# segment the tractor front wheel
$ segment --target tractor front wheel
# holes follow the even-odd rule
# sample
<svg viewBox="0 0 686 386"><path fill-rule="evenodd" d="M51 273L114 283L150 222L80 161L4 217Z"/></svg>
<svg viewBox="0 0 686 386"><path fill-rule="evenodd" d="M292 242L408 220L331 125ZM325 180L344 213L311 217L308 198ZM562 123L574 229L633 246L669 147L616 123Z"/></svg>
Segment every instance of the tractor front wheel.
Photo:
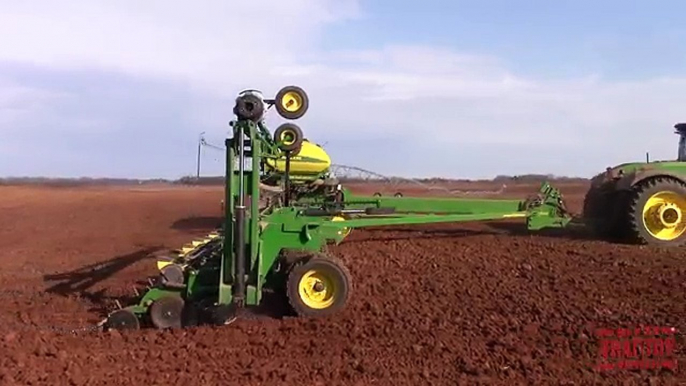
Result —
<svg viewBox="0 0 686 386"><path fill-rule="evenodd" d="M298 316L313 317L327 316L339 311L345 307L350 297L352 290L352 283L351 276L347 268L338 259L317 254L310 257L302 259L292 267L288 275L286 292L290 305Z"/></svg>
<svg viewBox="0 0 686 386"><path fill-rule="evenodd" d="M686 184L674 179L662 178L654 178L640 184L634 188L629 208L629 226L632 238L640 243L659 246L674 247L686 244Z"/></svg>

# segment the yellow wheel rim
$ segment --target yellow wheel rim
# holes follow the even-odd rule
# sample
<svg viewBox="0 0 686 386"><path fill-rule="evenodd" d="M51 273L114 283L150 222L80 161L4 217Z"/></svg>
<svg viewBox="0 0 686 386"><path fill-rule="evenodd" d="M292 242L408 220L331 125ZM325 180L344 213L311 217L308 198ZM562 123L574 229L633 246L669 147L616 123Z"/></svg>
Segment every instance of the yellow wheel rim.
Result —
<svg viewBox="0 0 686 386"><path fill-rule="evenodd" d="M285 132L281 133L280 138L279 138L281 143L288 146L293 144L295 141L296 135L294 132L290 131L283 131Z"/></svg>
<svg viewBox="0 0 686 386"><path fill-rule="evenodd" d="M294 113L298 111L302 108L303 104L303 98L299 93L291 91L286 93L282 98L280 102L281 102L281 107L286 111Z"/></svg>
<svg viewBox="0 0 686 386"><path fill-rule="evenodd" d="M334 282L331 277L321 272L315 270L311 270L304 274L299 283L299 295L304 304L313 309L323 309L329 307L334 303L336 292Z"/></svg>
<svg viewBox="0 0 686 386"><path fill-rule="evenodd" d="M646 229L653 237L659 240L668 241L674 240L681 236L686 230L686 223L684 220L684 213L686 213L686 198L676 193L667 191L663 191L655 194L648 199L643 209L643 222Z"/></svg>
<svg viewBox="0 0 686 386"><path fill-rule="evenodd" d="M352 229L345 227L338 231L338 234L343 236L346 237L351 233ZM332 221L345 221L345 218L341 216L336 216L332 218Z"/></svg>

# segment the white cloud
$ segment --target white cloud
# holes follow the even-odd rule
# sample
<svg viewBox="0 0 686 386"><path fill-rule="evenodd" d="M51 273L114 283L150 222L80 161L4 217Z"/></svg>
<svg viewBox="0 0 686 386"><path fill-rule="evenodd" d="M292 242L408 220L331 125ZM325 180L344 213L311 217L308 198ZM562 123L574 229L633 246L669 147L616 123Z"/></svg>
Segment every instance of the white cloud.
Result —
<svg viewBox="0 0 686 386"><path fill-rule="evenodd" d="M66 0L55 2L28 0L13 2L0 0L0 60L60 69L91 69L120 72L145 79L155 78L185 84L200 95L198 101L214 101L210 107L197 106L196 120L223 125L229 118L233 96L241 88L258 87L271 94L284 84L298 84L308 90L312 108L301 124L311 137L324 141L339 136L397 136L427 148L453 149L458 154L462 145L484 145L484 157L490 144L555 149L573 169L576 162L596 162L583 170L597 170L600 159L618 163L650 149L657 157L673 157L674 141L670 125L684 118L686 79L655 79L632 82L608 82L593 74L581 79L549 80L518 76L496 57L458 52L448 47L432 47L391 44L374 49L322 52L318 47L328 24L362 16L356 0L314 0L230 2L219 0L196 1ZM28 118L20 112L40 113L52 98L66 97L58 91L43 91L16 84L0 92L0 123ZM530 158L533 165L547 162L534 153L521 155ZM91 131L98 122L86 122L73 128ZM579 159L576 154L585 152L595 157Z"/></svg>
<svg viewBox="0 0 686 386"><path fill-rule="evenodd" d="M670 135L671 125L686 117L682 116L686 98L683 90L686 78L656 79L631 82L608 82L597 76L562 80L542 80L514 75L495 59L460 55L449 50L409 46L361 52L356 58L352 52L345 52L345 57L359 59L359 67L313 66L297 81L307 85L314 98L323 100L311 114L323 121L325 117L333 117L331 125L352 135L371 130L413 136L420 141L438 140L445 144L498 143L517 145L527 144L565 148L590 149L593 145L610 148L609 153L629 155L645 150L647 145L667 157L672 157L674 138Z"/></svg>
<svg viewBox="0 0 686 386"><path fill-rule="evenodd" d="M0 78L0 131L3 135L8 136L20 129L17 125L37 119L36 114L42 112L47 112L54 103L67 99L71 97L69 93L26 86L10 80ZM10 138L5 137L5 142Z"/></svg>
<svg viewBox="0 0 686 386"><path fill-rule="evenodd" d="M209 0L189 2L178 0L158 0L144 1L68 0L53 2L27 0L19 2L3 1L0 16L0 59L64 68L93 68L121 71L149 77L174 77L194 84L235 85L239 79L257 79L267 69L275 65L296 62L296 53L308 48L314 43L323 25L357 15L357 0L312 0L235 2L220 0Z"/></svg>

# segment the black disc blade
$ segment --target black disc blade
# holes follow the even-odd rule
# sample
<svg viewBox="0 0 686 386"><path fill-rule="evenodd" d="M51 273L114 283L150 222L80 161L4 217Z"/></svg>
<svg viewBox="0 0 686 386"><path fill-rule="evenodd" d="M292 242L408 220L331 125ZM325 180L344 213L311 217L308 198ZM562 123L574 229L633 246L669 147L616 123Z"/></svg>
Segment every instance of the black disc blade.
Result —
<svg viewBox="0 0 686 386"><path fill-rule="evenodd" d="M152 324L158 329L175 328L182 328L182 319L185 301L181 298L176 296L167 296L162 298L155 300L150 307L149 312Z"/></svg>
<svg viewBox="0 0 686 386"><path fill-rule="evenodd" d="M110 315L107 320L105 324L105 328L108 329L124 330L133 329L138 329L140 326L138 318L134 313L128 310L123 309L115 312Z"/></svg>
<svg viewBox="0 0 686 386"><path fill-rule="evenodd" d="M161 275L165 277L168 282L176 284L184 284L184 272L182 267L176 264L171 264L164 267L161 271Z"/></svg>

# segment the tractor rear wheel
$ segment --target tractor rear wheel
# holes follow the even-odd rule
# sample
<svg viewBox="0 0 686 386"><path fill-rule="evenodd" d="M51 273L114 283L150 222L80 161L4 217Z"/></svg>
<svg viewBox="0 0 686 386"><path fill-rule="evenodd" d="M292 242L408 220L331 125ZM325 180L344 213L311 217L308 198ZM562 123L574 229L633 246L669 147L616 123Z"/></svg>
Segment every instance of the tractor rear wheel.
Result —
<svg viewBox="0 0 686 386"><path fill-rule="evenodd" d="M670 178L654 178L639 184L633 189L628 212L630 233L633 240L644 244L668 247L674 247L686 244L686 183Z"/></svg>
<svg viewBox="0 0 686 386"><path fill-rule="evenodd" d="M622 237L626 228L623 223L620 214L626 211L626 207L623 193L614 190L614 186L607 184L602 184L598 186L592 186L586 194L583 205L583 216L584 222L595 236L605 239L610 238L618 238Z"/></svg>
<svg viewBox="0 0 686 386"><path fill-rule="evenodd" d="M318 317L327 316L339 311L345 307L351 295L352 289L352 283L351 276L347 268L337 258L316 254L301 260L292 267L288 275L286 292L290 306L299 316L312 317Z"/></svg>

